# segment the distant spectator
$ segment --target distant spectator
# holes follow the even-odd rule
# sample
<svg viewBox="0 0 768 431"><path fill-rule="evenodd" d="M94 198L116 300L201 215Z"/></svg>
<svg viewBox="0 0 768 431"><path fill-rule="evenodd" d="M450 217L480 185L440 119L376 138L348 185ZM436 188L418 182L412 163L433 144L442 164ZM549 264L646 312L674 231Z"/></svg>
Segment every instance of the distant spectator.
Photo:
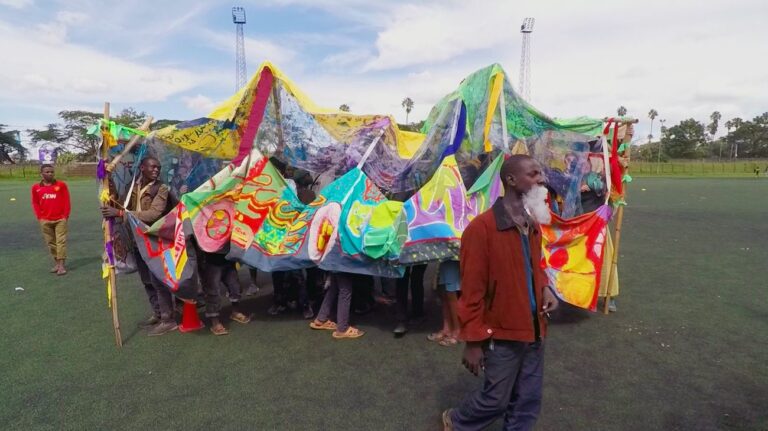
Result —
<svg viewBox="0 0 768 431"><path fill-rule="evenodd" d="M51 254L55 261L55 265L50 272L59 275L63 275L67 273L64 263L66 259L66 247L67 225L71 207L70 202L70 197L66 183L55 179L53 166L49 164L43 164L40 169L42 180L32 187L31 198L35 215L40 224L43 236Z"/></svg>

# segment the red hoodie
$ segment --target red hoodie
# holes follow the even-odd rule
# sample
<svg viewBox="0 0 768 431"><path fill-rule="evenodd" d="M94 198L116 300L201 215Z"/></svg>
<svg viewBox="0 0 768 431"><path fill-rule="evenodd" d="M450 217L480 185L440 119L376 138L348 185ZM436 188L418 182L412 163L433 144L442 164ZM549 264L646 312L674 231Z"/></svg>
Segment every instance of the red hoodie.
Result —
<svg viewBox="0 0 768 431"><path fill-rule="evenodd" d="M53 184L49 185L45 185L42 181L32 186L31 198L34 211L38 220L45 220L52 221L64 219L68 219L70 215L70 198L67 186L63 181L55 180Z"/></svg>

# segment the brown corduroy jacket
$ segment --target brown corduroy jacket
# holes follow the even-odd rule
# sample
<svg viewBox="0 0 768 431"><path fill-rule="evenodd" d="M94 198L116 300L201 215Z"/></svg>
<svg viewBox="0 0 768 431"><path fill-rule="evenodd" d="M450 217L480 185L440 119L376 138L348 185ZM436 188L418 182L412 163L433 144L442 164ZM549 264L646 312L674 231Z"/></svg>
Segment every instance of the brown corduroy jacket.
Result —
<svg viewBox="0 0 768 431"><path fill-rule="evenodd" d="M527 239L531 255L533 287L536 312L532 312L524 258L522 239L526 237L516 226L513 219L504 211L499 198L491 209L480 215L469 224L462 236L460 255L461 279L461 296L459 300L458 314L461 325L460 338L465 341L482 341L491 339L532 342L546 335L546 320L540 317L543 289L548 288L548 279L542 267L542 241L540 227L530 219Z"/></svg>

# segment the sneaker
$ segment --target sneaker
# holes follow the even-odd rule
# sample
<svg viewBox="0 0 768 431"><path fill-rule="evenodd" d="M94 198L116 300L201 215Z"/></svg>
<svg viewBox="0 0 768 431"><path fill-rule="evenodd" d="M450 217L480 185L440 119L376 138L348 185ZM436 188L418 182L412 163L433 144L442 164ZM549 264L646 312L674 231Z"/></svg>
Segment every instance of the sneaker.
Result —
<svg viewBox="0 0 768 431"><path fill-rule="evenodd" d="M609 312L615 312L617 311L617 307L615 299L610 299L608 307Z"/></svg>
<svg viewBox="0 0 768 431"><path fill-rule="evenodd" d="M303 312L303 317L306 319L311 319L314 317L314 313L313 309L309 306L305 306Z"/></svg>
<svg viewBox="0 0 768 431"><path fill-rule="evenodd" d="M244 293L245 296L252 296L257 295L260 289L256 284L252 283L246 288L246 289Z"/></svg>
<svg viewBox="0 0 768 431"><path fill-rule="evenodd" d="M161 322L154 326L148 330L148 336L159 336L178 329L178 326L175 321L169 321L167 322Z"/></svg>
<svg viewBox="0 0 768 431"><path fill-rule="evenodd" d="M138 326L143 329L146 329L154 326L160 323L160 317L154 315L142 322L140 322Z"/></svg>
<svg viewBox="0 0 768 431"><path fill-rule="evenodd" d="M396 337L399 337L405 335L408 331L408 327L406 323L405 322L401 322L397 324L398 325L394 328L393 332Z"/></svg>

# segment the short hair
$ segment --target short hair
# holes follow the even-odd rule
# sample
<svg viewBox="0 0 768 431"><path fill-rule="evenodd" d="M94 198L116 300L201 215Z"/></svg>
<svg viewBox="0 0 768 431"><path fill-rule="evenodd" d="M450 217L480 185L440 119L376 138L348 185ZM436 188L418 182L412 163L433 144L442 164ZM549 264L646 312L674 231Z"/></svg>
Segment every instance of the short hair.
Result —
<svg viewBox="0 0 768 431"><path fill-rule="evenodd" d="M51 164L45 163L40 166L40 171L42 172L43 169L48 168L52 168L53 170L54 166Z"/></svg>
<svg viewBox="0 0 768 431"><path fill-rule="evenodd" d="M160 164L160 163L159 159L153 156L145 156L140 163L140 166L144 166L148 160L153 160Z"/></svg>
<svg viewBox="0 0 768 431"><path fill-rule="evenodd" d="M520 169L520 165L525 161L530 160L536 160L528 155L519 154L517 155L513 155L506 159L502 165L500 172L502 178L508 175L515 175L518 171Z"/></svg>

